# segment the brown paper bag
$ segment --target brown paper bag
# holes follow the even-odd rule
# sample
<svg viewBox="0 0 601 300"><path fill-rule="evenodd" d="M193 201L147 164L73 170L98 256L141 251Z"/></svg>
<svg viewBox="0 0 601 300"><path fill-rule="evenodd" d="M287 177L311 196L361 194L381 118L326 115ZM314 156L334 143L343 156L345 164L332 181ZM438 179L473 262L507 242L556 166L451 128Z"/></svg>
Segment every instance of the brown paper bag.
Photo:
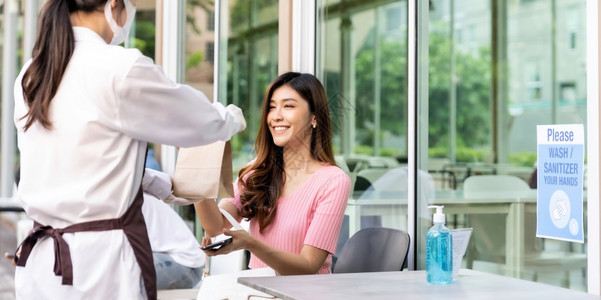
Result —
<svg viewBox="0 0 601 300"><path fill-rule="evenodd" d="M180 148L176 164L175 173L173 179L173 194L177 197L193 200L224 198L230 198L234 196L232 177L232 155L230 142L219 141L208 145L188 148Z"/></svg>

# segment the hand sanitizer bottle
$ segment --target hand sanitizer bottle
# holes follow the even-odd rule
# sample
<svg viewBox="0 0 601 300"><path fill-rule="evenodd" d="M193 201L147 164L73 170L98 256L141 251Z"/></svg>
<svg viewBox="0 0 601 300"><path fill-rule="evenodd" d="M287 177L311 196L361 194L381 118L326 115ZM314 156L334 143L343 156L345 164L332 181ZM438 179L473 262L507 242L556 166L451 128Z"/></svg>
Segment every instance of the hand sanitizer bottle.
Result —
<svg viewBox="0 0 601 300"><path fill-rule="evenodd" d="M434 226L428 230L426 240L426 267L427 281L432 284L448 284L452 283L453 275L453 264L452 260L453 256L452 249L452 238L450 230L445 225L445 216L442 211L443 206L430 206L427 208L436 208L436 212L433 216L433 220Z"/></svg>

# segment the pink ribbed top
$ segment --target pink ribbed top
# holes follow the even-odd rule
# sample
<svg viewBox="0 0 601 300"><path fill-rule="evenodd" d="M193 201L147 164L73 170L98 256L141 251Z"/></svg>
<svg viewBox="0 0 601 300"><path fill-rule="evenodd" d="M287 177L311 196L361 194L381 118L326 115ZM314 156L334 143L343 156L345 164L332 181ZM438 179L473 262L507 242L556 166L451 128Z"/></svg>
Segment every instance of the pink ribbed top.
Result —
<svg viewBox="0 0 601 300"><path fill-rule="evenodd" d="M339 168L335 166L324 166L309 177L305 183L295 191L287 196L278 198L278 209L275 217L271 224L260 234L257 219L250 219L250 233L263 242L284 252L299 254L304 245L310 245L329 252L328 257L317 273L322 274L331 273L332 255L335 251L350 189L350 177ZM250 269L266 267L268 266L252 254L249 264ZM240 198L240 190L236 189L235 198L223 199L234 204L240 211L241 207Z"/></svg>

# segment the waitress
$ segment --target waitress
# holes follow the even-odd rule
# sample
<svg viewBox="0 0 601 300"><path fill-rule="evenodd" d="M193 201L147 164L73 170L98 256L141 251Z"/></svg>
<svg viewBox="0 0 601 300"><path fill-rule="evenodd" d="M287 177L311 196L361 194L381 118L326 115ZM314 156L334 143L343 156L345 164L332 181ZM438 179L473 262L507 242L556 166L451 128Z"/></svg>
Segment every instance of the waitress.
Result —
<svg viewBox="0 0 601 300"><path fill-rule="evenodd" d="M34 228L17 250L15 282L17 299L156 299L156 284L151 251L145 223L140 210L143 200L140 188L147 142L186 147L206 144L219 140L227 140L247 126L241 111L237 106L212 103L198 90L170 81L153 61L135 49L126 49L118 45L125 40L134 18L135 0L48 0L39 16L39 30L31 60L25 64L15 84L15 122L18 132L18 146L20 151L21 177L18 193L27 214L35 221Z"/></svg>

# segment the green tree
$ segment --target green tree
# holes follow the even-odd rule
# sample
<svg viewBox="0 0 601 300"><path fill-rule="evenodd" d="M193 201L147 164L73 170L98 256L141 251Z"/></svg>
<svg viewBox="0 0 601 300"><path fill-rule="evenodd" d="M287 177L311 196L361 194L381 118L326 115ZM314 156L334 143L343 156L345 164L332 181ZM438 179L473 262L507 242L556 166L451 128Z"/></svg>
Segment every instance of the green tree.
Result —
<svg viewBox="0 0 601 300"><path fill-rule="evenodd" d="M140 11L136 14L135 37L133 47L138 49L145 55L154 59L155 53L156 26L155 21L155 11ZM188 0L186 4L186 26L198 35L202 32L195 23L195 11L198 9L202 9L208 12L214 11L214 0ZM199 65L202 61L204 54L202 51L197 51L188 55L186 63L186 68L188 69Z"/></svg>
<svg viewBox="0 0 601 300"><path fill-rule="evenodd" d="M154 59L155 55L155 43L156 29L154 17L154 14L143 13L142 15L138 14L136 17L135 36L134 43L133 47L138 49L145 55Z"/></svg>
<svg viewBox="0 0 601 300"><path fill-rule="evenodd" d="M455 72L457 105L456 122L458 153L462 153L460 160L482 160L482 154L473 149L489 148L490 125L490 50L482 47L477 55L459 51L455 51ZM435 151L437 155L448 156L449 146L449 98L451 75L450 63L451 59L450 52L451 41L443 31L433 30L429 36L429 80L428 84L429 100L429 147L440 149ZM397 136L406 136L406 124L402 116L407 115L407 63L406 46L402 40L383 40L380 45L381 69L381 132L388 132ZM374 72L375 68L373 40L367 39L356 58L356 116L357 138L360 145L372 145L374 138Z"/></svg>
<svg viewBox="0 0 601 300"><path fill-rule="evenodd" d="M246 0L242 1L237 1L232 5L230 17L231 19L236 21L231 23L232 31L237 34L246 31L255 26L256 26L257 20L254 19L258 17L257 14L262 8L277 6L278 4L278 0L255 0L251 1ZM277 15L273 17L274 21L277 21Z"/></svg>
<svg viewBox="0 0 601 300"><path fill-rule="evenodd" d="M457 143L458 147L465 147L478 149L488 147L491 127L490 118L490 92L491 74L490 52L489 48L484 47L479 50L479 55L473 55L459 51L455 51L455 70L457 109L456 117ZM451 41L446 35L438 31L432 31L429 36L429 147L442 147L448 149L449 137L449 97L451 76L450 71L450 51Z"/></svg>
<svg viewBox="0 0 601 300"><path fill-rule="evenodd" d="M383 40L380 45L380 100L381 108L380 112L381 120L380 128L382 132L387 131L397 136L406 136L406 118L401 117L407 114L407 69L406 44L398 40ZM356 111L357 133L361 144L372 145L374 138L374 116L375 108L374 93L375 71L375 50L372 42L371 45L365 47L357 54L355 67L356 71Z"/></svg>

